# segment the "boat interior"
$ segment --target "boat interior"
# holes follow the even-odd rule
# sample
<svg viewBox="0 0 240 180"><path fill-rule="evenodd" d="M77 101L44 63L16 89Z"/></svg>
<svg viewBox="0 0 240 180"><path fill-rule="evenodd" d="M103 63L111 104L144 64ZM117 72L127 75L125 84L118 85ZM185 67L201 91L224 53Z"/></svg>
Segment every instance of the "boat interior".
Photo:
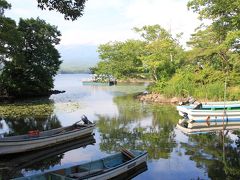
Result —
<svg viewBox="0 0 240 180"><path fill-rule="evenodd" d="M87 127L89 125L83 124L75 124L70 126L64 127L63 127L55 129L44 131L39 132L38 130L30 131L29 130L28 134L27 134L16 136L0 137L0 142L7 141L15 141L31 139L36 139L45 137L52 136L59 134L62 134L73 131L78 131Z"/></svg>

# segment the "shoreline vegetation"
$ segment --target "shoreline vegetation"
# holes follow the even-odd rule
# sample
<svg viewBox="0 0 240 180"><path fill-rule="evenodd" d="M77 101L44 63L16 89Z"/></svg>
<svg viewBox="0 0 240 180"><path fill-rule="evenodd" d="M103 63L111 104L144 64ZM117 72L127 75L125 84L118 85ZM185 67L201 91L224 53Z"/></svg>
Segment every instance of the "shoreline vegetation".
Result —
<svg viewBox="0 0 240 180"><path fill-rule="evenodd" d="M238 20L240 4L227 1L223 5L222 2L189 0L188 4L188 8L198 14L201 19L207 19L211 21L211 24L203 24L197 28L190 38L187 43L188 49L186 49L180 44L181 34L173 34L159 25L147 25L139 28L134 26L133 30L142 37L137 40L133 39L129 39L125 41L112 41L105 44L101 44L98 48L100 61L96 66L91 68L92 73L97 74L105 74L109 73L118 79L122 79L144 77L144 79L151 79L153 82L147 87L147 91L153 94L141 97L140 99L148 101L171 102L172 98L177 99L174 97L182 98L191 96L197 99L201 99L217 101L226 99L229 100L238 100L240 97L240 43L239 39L240 35L240 23ZM229 5L228 13L224 14L220 13ZM229 17L227 14L233 14Z"/></svg>
<svg viewBox="0 0 240 180"><path fill-rule="evenodd" d="M39 94L36 95L36 94L29 96L17 97L5 95L0 95L0 103L15 103L15 101L34 100L36 98L49 98L51 95L56 94L65 93L64 89L63 91L57 90L50 90L50 91L45 93Z"/></svg>
<svg viewBox="0 0 240 180"><path fill-rule="evenodd" d="M217 101L225 99L232 100L238 100L240 97L240 43L239 39L240 35L239 6L240 8L240 2L233 3L229 0L224 3L212 1L207 1L189 0L187 5L189 9L198 14L200 19L205 19L210 20L211 24L203 24L196 28L195 32L191 36L187 43L188 49L185 49L180 42L182 38L182 33L178 34L173 34L158 24L152 25L146 25L142 27L134 27L133 31L139 35L140 39L130 39L123 41L113 41L103 44L98 47L99 61L96 66L90 68L91 74L112 76L119 82L139 82L150 81L146 91L151 93L153 97L145 98L148 100L168 102L173 100L168 100L177 97L182 98L191 96L197 99L204 99ZM20 19L18 24L12 19L4 15L5 10L11 9L11 5L5 0L1 0L0 7L1 13L0 19L3 23L0 29L1 36L0 53L0 96L5 99L48 96L52 94L54 77L59 71L61 63L60 55L55 46L59 44L61 34L56 27L49 24L40 18L34 19ZM228 6L227 13L222 14L222 9L226 9ZM13 33L16 38L12 38Z"/></svg>

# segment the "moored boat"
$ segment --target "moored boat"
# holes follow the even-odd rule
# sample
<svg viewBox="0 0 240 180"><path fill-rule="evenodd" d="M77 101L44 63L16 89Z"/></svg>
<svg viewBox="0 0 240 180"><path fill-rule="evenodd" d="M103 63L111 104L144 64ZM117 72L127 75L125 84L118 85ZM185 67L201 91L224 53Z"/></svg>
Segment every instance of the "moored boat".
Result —
<svg viewBox="0 0 240 180"><path fill-rule="evenodd" d="M240 125L225 125L215 126L199 127L189 128L186 126L182 124L180 124L178 123L176 127L184 133L187 134L197 134L213 132L225 130L236 130L240 129Z"/></svg>
<svg viewBox="0 0 240 180"><path fill-rule="evenodd" d="M81 120L77 122L70 126L64 127L59 128L46 131L30 131L28 134L16 136L4 137L0 138L0 155L3 155L24 152L39 149L52 146L58 144L71 140L82 137L92 134L95 126L95 124L88 120L86 116L83 116Z"/></svg>
<svg viewBox="0 0 240 180"><path fill-rule="evenodd" d="M109 85L107 86L117 85L117 81L113 76L109 75L98 75L94 74L94 75L91 76L93 77L86 79L82 79L82 85L89 85L96 86L100 86Z"/></svg>
<svg viewBox="0 0 240 180"><path fill-rule="evenodd" d="M193 120L205 120L205 121L209 119L214 120L231 119L240 119L240 110L189 110L186 112L187 114L188 119Z"/></svg>
<svg viewBox="0 0 240 180"><path fill-rule="evenodd" d="M188 128L192 128L207 127L214 127L226 125L236 126L240 126L240 119L236 119L232 118L234 119L224 119L216 120L218 119L211 120L213 119L201 120L193 120L183 119L179 120L179 124L181 124Z"/></svg>
<svg viewBox="0 0 240 180"><path fill-rule="evenodd" d="M36 170L42 170L42 171L54 166L57 165L62 158L65 153L71 150L72 150L88 146L90 145L94 145L96 141L95 140L93 135L89 135L91 136L85 136L82 138L72 140L65 143L58 144L53 146L33 151L7 155L1 156L0 163L0 170L2 170L2 172L0 176L0 178L2 174L2 180L8 180L17 177L22 174L22 170L32 168L35 164L39 164L38 165L35 169Z"/></svg>
<svg viewBox="0 0 240 180"><path fill-rule="evenodd" d="M179 115L184 117L185 116L193 112L202 112L207 111L205 112L214 111L232 111L240 111L240 103L238 104L214 104L210 105L210 104L205 105L203 104L197 108L193 105L181 106L177 106L176 108L179 113Z"/></svg>
<svg viewBox="0 0 240 180"><path fill-rule="evenodd" d="M110 86L115 85L118 83L116 81L102 82L88 81L82 81L82 84L88 86Z"/></svg>
<svg viewBox="0 0 240 180"><path fill-rule="evenodd" d="M138 151L134 150L135 151L130 151L123 149L122 152L94 161L88 163L76 165L71 167L56 170L47 172L42 174L34 175L26 177L15 178L14 180L34 180L38 179L45 180L51 179L58 180L66 180L83 179L87 179L91 180L96 179L102 179L100 180L110 179L116 177L133 169L144 163L146 163L147 159L147 152Z"/></svg>

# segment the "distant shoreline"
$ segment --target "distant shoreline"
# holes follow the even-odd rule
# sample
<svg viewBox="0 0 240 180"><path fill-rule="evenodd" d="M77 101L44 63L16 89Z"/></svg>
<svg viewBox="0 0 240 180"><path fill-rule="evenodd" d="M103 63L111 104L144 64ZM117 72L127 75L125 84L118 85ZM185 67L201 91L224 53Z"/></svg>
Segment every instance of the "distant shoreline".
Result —
<svg viewBox="0 0 240 180"><path fill-rule="evenodd" d="M59 71L58 74L92 74L90 72L86 71Z"/></svg>

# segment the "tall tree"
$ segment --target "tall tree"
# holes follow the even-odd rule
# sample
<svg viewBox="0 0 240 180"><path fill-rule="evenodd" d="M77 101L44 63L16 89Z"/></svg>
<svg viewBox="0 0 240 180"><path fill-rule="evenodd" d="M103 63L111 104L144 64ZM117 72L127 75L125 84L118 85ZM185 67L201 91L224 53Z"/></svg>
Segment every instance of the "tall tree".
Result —
<svg viewBox="0 0 240 180"><path fill-rule="evenodd" d="M124 42L111 42L104 44L103 44L98 47L99 56L102 61L98 64L96 69L94 70L98 74L109 74L113 75L118 78L131 77L135 77L139 75L143 71L142 64L140 57L143 52L143 51L145 44L144 42L137 40L128 40Z"/></svg>
<svg viewBox="0 0 240 180"><path fill-rule="evenodd" d="M16 31L16 25L15 21L11 19L4 16L4 13L6 9L10 9L11 7L10 3L9 5L5 0L0 0L0 70L2 65L3 67L3 61L7 59L13 48L13 44L15 44L16 40L16 35L18 34Z"/></svg>
<svg viewBox="0 0 240 180"><path fill-rule="evenodd" d="M240 47L240 43L239 39L240 35L240 0L228 0L224 1L220 0L192 0L188 2L188 7L199 14L200 19L209 19L213 22L211 26L207 27L203 30L199 29L196 34L194 34L192 39L190 43L195 49L199 49L203 52L199 54L211 55L216 54L222 61L223 70L231 70L231 61L235 61L233 66L238 67L236 59L239 58ZM205 47L200 47L199 44L205 42Z"/></svg>
<svg viewBox="0 0 240 180"><path fill-rule="evenodd" d="M209 19L213 21L213 26L217 32L223 36L226 36L226 32L231 31L240 30L240 1L238 0L224 0L226 1L220 0L190 0L188 3L188 7L194 11L195 12L199 13L199 17L202 19Z"/></svg>
<svg viewBox="0 0 240 180"><path fill-rule="evenodd" d="M55 26L52 26L39 18L35 20L33 19L28 19L26 20L20 19L19 24L17 29L21 36L21 40L18 45L11 57L11 60L5 62L4 68L2 72L0 77L1 83L6 90L9 95L18 97L33 96L47 95L53 86L53 78L56 74L62 61L59 60L60 56L55 46L55 45L59 44L60 38L59 40L60 33Z"/></svg>
<svg viewBox="0 0 240 180"><path fill-rule="evenodd" d="M171 34L159 25L155 25L151 26L144 26L141 28L134 28L135 31L139 33L144 39L147 43L146 47L146 51L141 58L143 63L143 66L150 72L152 76L155 81L159 80L161 78L169 78L175 71L175 65L180 64L178 63L182 60L183 50L179 44L178 40L173 38Z"/></svg>

